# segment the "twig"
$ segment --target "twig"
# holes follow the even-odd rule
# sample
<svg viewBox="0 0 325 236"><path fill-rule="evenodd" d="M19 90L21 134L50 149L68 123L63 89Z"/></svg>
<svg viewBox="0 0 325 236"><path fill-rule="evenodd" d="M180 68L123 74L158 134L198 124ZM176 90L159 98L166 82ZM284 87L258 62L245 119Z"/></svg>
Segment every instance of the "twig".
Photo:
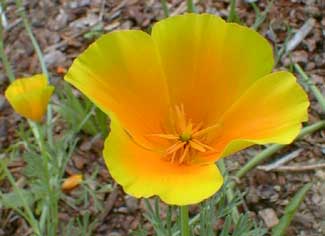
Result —
<svg viewBox="0 0 325 236"><path fill-rule="evenodd" d="M294 69L299 73L304 82L308 85L310 89L313 93L319 103L321 107L323 112L325 113L325 97L324 97L316 86L307 75L299 65L300 64L295 63L294 65Z"/></svg>
<svg viewBox="0 0 325 236"><path fill-rule="evenodd" d="M314 164L302 164L298 165L284 166L280 166L276 168L272 169L275 171L282 172L289 171L293 172L308 171L319 169L321 169L325 168L325 163L318 163Z"/></svg>
<svg viewBox="0 0 325 236"><path fill-rule="evenodd" d="M102 22L103 18L104 18L105 10L105 6L106 0L102 0L101 3L101 8L99 14L98 21L101 22Z"/></svg>
<svg viewBox="0 0 325 236"><path fill-rule="evenodd" d="M287 155L286 155L280 159L273 163L268 165L259 166L256 168L262 170L266 171L269 171L275 169L279 167L285 163L286 163L292 160L298 156L303 150L304 149L300 149L296 150Z"/></svg>
<svg viewBox="0 0 325 236"><path fill-rule="evenodd" d="M94 23L95 24L91 26L84 29L82 29L74 34L68 38L67 38L56 44L50 46L44 49L44 53L45 51L46 53L60 48L66 46L70 40L74 39L86 33L92 29L92 28L96 26L101 22L99 21L98 21Z"/></svg>
<svg viewBox="0 0 325 236"><path fill-rule="evenodd" d="M281 149L287 145L279 144L273 144L258 154L239 170L235 175L238 178L240 178L247 174L249 171L268 158ZM320 129L325 128L325 121L320 121L312 125L306 127L302 129L300 133L297 137L296 139L299 139Z"/></svg>
<svg viewBox="0 0 325 236"><path fill-rule="evenodd" d="M286 49L286 53L288 53L296 48L310 32L313 28L316 22L314 18L309 18L304 24L296 33L293 37L288 43Z"/></svg>
<svg viewBox="0 0 325 236"><path fill-rule="evenodd" d="M118 190L116 186L109 195L108 199L106 200L104 209L102 213L101 213L99 217L99 221L102 222L112 209L116 200L118 196Z"/></svg>

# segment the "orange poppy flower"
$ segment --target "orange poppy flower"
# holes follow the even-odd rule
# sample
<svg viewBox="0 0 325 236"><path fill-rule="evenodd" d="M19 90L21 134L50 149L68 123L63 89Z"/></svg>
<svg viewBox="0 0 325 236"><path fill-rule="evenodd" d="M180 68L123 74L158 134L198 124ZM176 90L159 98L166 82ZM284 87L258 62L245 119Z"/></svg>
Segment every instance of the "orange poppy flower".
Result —
<svg viewBox="0 0 325 236"><path fill-rule="evenodd" d="M254 144L278 143L285 144L290 143L297 135L301 127L301 122L307 120L307 108L309 104L306 93L296 82L295 76L287 72L270 73L274 64L271 45L256 32L246 27L226 22L220 18L209 14L187 14L164 19L153 26L151 35L137 30L118 31L104 35L95 42L74 61L65 78L69 82L79 89L111 117L111 132L105 142L104 157L108 168L113 178L121 185L128 194L138 197L148 197L157 195L168 204L184 205L196 203L213 195L222 185L223 179L215 164L217 160Z"/></svg>
<svg viewBox="0 0 325 236"><path fill-rule="evenodd" d="M17 79L12 83L8 87L5 92L5 95L11 105L17 113L25 117L35 121L41 121L46 111L49 100L54 90L54 86L48 85L46 77L42 74L38 74L31 77L19 79Z"/></svg>

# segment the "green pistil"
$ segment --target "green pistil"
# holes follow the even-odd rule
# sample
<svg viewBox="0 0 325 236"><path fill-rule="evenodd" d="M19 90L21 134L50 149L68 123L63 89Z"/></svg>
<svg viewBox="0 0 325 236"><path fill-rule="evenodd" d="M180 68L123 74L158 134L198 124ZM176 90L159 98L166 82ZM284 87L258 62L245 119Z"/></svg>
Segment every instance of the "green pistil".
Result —
<svg viewBox="0 0 325 236"><path fill-rule="evenodd" d="M180 138L181 141L186 142L190 140L191 138L191 134L187 133L182 133L179 138Z"/></svg>

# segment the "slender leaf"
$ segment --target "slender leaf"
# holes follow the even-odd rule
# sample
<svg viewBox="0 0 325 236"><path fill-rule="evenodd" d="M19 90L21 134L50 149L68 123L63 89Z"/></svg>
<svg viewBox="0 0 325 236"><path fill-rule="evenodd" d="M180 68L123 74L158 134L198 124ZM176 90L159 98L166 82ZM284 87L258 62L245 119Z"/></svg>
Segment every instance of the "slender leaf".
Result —
<svg viewBox="0 0 325 236"><path fill-rule="evenodd" d="M312 185L313 184L309 183L305 185L295 194L295 195L292 199L289 204L285 209L284 215L281 218L279 224L276 225L272 230L272 236L280 236L284 235L286 228L288 227L292 220L299 207L303 201L307 192L308 192Z"/></svg>

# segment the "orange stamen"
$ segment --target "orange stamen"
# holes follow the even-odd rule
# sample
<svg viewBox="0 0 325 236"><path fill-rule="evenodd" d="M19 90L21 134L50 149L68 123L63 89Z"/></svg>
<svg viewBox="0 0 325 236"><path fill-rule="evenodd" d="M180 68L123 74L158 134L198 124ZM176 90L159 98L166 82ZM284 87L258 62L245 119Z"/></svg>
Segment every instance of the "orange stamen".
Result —
<svg viewBox="0 0 325 236"><path fill-rule="evenodd" d="M155 134L150 134L149 136L166 139L170 142L170 146L165 150L163 157L172 163L176 162L179 164L187 163L191 161L197 153L208 153L208 151L216 151L214 148L204 143L207 134L220 126L220 124L216 124L202 129L204 123L193 124L191 120L186 118L184 107L183 105L175 107L171 116L172 131L171 133Z"/></svg>

